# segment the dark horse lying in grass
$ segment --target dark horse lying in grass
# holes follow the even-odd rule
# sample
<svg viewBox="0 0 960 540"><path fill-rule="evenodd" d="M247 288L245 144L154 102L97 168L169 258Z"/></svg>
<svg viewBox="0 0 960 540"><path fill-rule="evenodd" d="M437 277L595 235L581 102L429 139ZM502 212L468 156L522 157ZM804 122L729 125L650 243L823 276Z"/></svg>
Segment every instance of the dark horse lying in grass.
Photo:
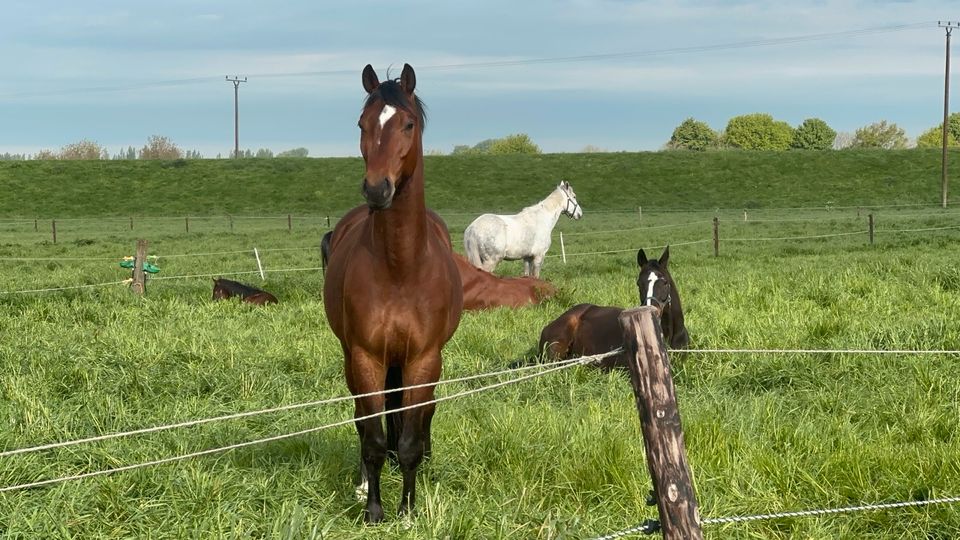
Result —
<svg viewBox="0 0 960 540"><path fill-rule="evenodd" d="M581 356L605 353L622 346L622 333L618 319L624 308L600 306L590 304L579 304L568 310L542 330L537 350L547 362ZM641 305L651 305L659 308L664 341L672 349L683 348L689 345L689 337L685 325L679 293L668 270L669 250L667 246L659 260L648 260L642 248L638 251L637 260L640 269L637 282ZM603 359L599 365L604 371L616 367L626 367L626 361L622 354Z"/></svg>
<svg viewBox="0 0 960 540"><path fill-rule="evenodd" d="M557 291L553 285L546 281L532 277L501 277L473 266L465 257L457 253L452 253L462 282L464 310L479 310L500 307L519 307L538 304L542 301L555 295ZM351 227L364 218L370 211L365 204L350 210L338 223L338 227ZM328 231L321 240L321 254L323 269L327 266L330 256L332 231ZM440 217L428 209L428 218L438 234L448 235L447 229Z"/></svg>
<svg viewBox="0 0 960 540"><path fill-rule="evenodd" d="M214 278L213 295L213 300L227 299L237 296L244 302L260 305L278 303L277 298L270 293L235 281L221 278Z"/></svg>

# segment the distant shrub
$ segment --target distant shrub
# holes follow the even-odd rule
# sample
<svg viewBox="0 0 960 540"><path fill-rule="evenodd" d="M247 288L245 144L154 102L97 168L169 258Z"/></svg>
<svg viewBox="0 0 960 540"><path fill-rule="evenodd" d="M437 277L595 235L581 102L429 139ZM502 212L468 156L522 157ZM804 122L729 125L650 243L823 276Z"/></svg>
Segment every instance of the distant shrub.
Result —
<svg viewBox="0 0 960 540"><path fill-rule="evenodd" d="M88 140L82 140L62 147L57 156L58 159L67 160L87 160L108 159L109 156L104 148L95 142Z"/></svg>
<svg viewBox="0 0 960 540"><path fill-rule="evenodd" d="M897 149L907 148L908 140L903 129L898 126L894 123L889 123L885 120L883 120L857 129L854 135L853 140L849 148L859 149L864 148Z"/></svg>
<svg viewBox="0 0 960 540"><path fill-rule="evenodd" d="M164 136L153 135L149 137L145 146L140 149L139 156L140 159L179 159L183 157L181 149L168 138Z"/></svg>
<svg viewBox="0 0 960 540"><path fill-rule="evenodd" d="M941 126L936 126L924 132L917 138L916 145L919 148L941 148L943 143L942 139L943 133ZM960 147L960 143L951 131L948 130L947 137L947 147Z"/></svg>
<svg viewBox="0 0 960 540"><path fill-rule="evenodd" d="M724 143L734 148L758 150L785 150L789 148L794 139L794 129L784 121L775 121L770 114L762 113L754 113L734 117L729 120L724 135Z"/></svg>
<svg viewBox="0 0 960 540"><path fill-rule="evenodd" d="M791 146L792 148L810 150L827 150L833 147L837 134L824 120L817 118L809 118L796 128Z"/></svg>
<svg viewBox="0 0 960 540"><path fill-rule="evenodd" d="M719 135L705 123L691 118L687 118L674 130L670 140L667 144L667 149L678 150L690 150L701 151L711 148L717 147L719 143Z"/></svg>
<svg viewBox="0 0 960 540"><path fill-rule="evenodd" d="M488 153L493 155L510 154L541 154L541 149L525 134L513 134L500 139L495 140L490 146Z"/></svg>
<svg viewBox="0 0 960 540"><path fill-rule="evenodd" d="M307 157L309 152L308 149L301 147L293 149L284 151L277 154L276 157Z"/></svg>

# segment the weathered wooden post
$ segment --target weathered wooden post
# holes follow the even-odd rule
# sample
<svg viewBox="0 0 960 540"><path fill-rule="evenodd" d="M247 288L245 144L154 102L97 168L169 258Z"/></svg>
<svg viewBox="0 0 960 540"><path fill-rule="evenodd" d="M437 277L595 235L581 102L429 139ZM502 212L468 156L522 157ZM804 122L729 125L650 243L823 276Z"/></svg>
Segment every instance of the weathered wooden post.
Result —
<svg viewBox="0 0 960 540"><path fill-rule="evenodd" d="M874 218L872 213L868 215L868 225L869 241L870 245L874 245Z"/></svg>
<svg viewBox="0 0 960 540"><path fill-rule="evenodd" d="M702 540L701 524L698 513L698 505L693 487L685 450L683 433L668 356L663 342L658 309L651 305L623 311L619 318L623 334L623 343L640 420L648 469L652 478L659 515L659 523L665 540Z"/></svg>
<svg viewBox="0 0 960 540"><path fill-rule="evenodd" d="M57 244L57 238L56 221L54 218L52 221L52 236L53 244Z"/></svg>
<svg viewBox="0 0 960 540"><path fill-rule="evenodd" d="M638 206L639 221L643 222L642 221L642 206Z"/></svg>
<svg viewBox="0 0 960 540"><path fill-rule="evenodd" d="M326 227L329 228L330 226L330 218L328 214L326 217Z"/></svg>
<svg viewBox="0 0 960 540"><path fill-rule="evenodd" d="M746 210L744 210L743 213L744 218L744 222L747 222L748 220L748 215Z"/></svg>
<svg viewBox="0 0 960 540"><path fill-rule="evenodd" d="M229 223L229 229L232 234L233 231L233 219L232 215L228 215Z"/></svg>
<svg viewBox="0 0 960 540"><path fill-rule="evenodd" d="M132 215L129 219L129 222L130 230L133 230L134 228L134 221Z"/></svg>
<svg viewBox="0 0 960 540"><path fill-rule="evenodd" d="M288 214L287 218L288 226L288 233L292 232L292 219L291 214Z"/></svg>
<svg viewBox="0 0 960 540"><path fill-rule="evenodd" d="M185 217L185 229L186 233L189 233L189 216Z"/></svg>
<svg viewBox="0 0 960 540"><path fill-rule="evenodd" d="M719 221L718 217L713 217L713 235L714 253L715 257L719 257Z"/></svg>
<svg viewBox="0 0 960 540"><path fill-rule="evenodd" d="M35 232L38 232L38 219L35 218L34 223L34 228Z"/></svg>
<svg viewBox="0 0 960 540"><path fill-rule="evenodd" d="M137 239L136 250L131 285L131 289L135 294L142 295L145 293L145 274L143 266L147 256L147 241L143 239Z"/></svg>

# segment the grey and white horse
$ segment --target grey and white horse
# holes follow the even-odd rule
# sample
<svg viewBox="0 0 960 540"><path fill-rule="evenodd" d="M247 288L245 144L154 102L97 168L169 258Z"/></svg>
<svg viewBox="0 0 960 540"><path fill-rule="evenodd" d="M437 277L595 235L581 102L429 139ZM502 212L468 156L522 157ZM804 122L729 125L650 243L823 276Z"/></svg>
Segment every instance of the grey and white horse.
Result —
<svg viewBox="0 0 960 540"><path fill-rule="evenodd" d="M464 246L467 257L473 265L491 273L502 260L524 260L524 275L538 277L545 255L551 244L551 233L562 213L576 219L582 218L582 209L569 182L562 180L555 190L539 203L525 208L515 215L484 214L472 222L464 231Z"/></svg>

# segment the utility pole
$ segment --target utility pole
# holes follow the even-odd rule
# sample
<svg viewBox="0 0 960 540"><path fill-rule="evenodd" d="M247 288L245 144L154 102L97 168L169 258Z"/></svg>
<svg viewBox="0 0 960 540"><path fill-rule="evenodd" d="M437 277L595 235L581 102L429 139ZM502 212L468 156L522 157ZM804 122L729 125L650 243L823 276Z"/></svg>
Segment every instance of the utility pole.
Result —
<svg viewBox="0 0 960 540"><path fill-rule="evenodd" d="M225 80L233 83L235 92L235 143L234 158L240 158L239 149L239 120L238 97L238 90L241 83L247 82L247 78L240 79L239 77L230 78L226 75Z"/></svg>
<svg viewBox="0 0 960 540"><path fill-rule="evenodd" d="M950 21L938 21L938 26L945 29L946 35L945 69L944 98L944 106L942 130L942 170L941 197L942 207L947 209L947 197L948 187L947 164L948 158L947 151L948 135L949 99L950 54L950 45L952 30L956 28L960 28L960 22Z"/></svg>

